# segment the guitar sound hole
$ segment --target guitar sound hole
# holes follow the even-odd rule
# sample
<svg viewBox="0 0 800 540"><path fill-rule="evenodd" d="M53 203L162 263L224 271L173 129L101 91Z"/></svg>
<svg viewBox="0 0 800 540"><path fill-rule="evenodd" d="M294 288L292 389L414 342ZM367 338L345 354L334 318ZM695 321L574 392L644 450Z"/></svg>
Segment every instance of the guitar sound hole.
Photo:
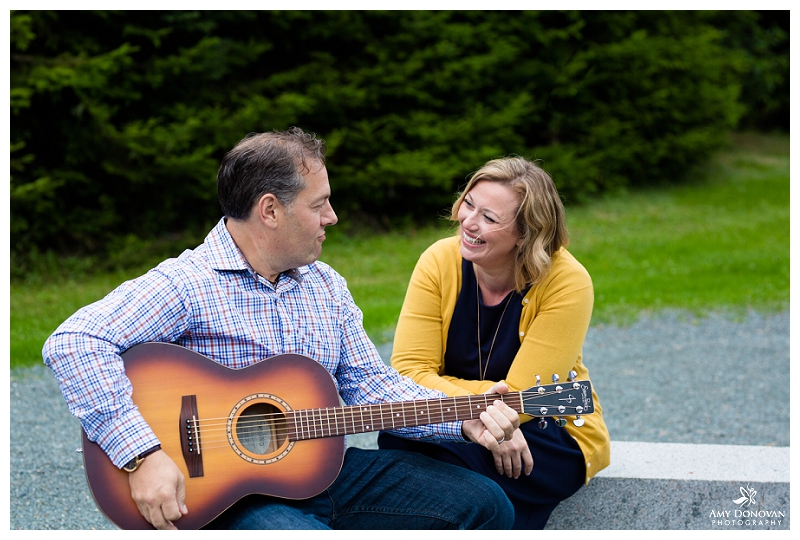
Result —
<svg viewBox="0 0 800 540"><path fill-rule="evenodd" d="M275 452L283 445L287 437L285 419L281 411L273 405L266 403L257 403L247 407L238 418L236 422L236 434L242 446L249 452L256 455L263 455Z"/></svg>

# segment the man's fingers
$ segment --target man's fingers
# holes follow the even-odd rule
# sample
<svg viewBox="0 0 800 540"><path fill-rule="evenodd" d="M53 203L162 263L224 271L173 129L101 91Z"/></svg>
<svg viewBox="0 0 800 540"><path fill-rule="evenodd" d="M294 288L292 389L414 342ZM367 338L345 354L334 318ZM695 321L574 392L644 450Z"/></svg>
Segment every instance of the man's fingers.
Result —
<svg viewBox="0 0 800 540"><path fill-rule="evenodd" d="M509 389L508 385L504 381L500 381L491 387L486 393L487 394L497 393L500 394L504 394L508 393Z"/></svg>
<svg viewBox="0 0 800 540"><path fill-rule="evenodd" d="M174 519L179 519L182 515L186 515L188 513L188 509L186 503L185 478L181 475L178 486L177 493L177 502L180 515Z"/></svg>
<svg viewBox="0 0 800 540"><path fill-rule="evenodd" d="M519 414L503 402L499 400L495 400L492 406L489 406L484 413L482 413L481 418L488 429L495 437L499 441L505 438L509 439L513 436L514 432L519 426Z"/></svg>
<svg viewBox="0 0 800 540"><path fill-rule="evenodd" d="M520 422L518 413L501 400L495 400L480 417L486 428L486 432L498 442L512 437L514 432L519 426ZM501 381L494 384L485 394L506 394L509 390L507 383ZM494 450L495 446L491 441L487 441L486 447L491 450Z"/></svg>
<svg viewBox="0 0 800 540"><path fill-rule="evenodd" d="M160 507L151 507L140 504L138 505L141 515L155 528L161 530L174 529L176 528L172 522L165 518L163 511Z"/></svg>
<svg viewBox="0 0 800 540"><path fill-rule="evenodd" d="M180 519L183 515L178 505L177 501L169 501L163 505L161 509L164 518L170 522Z"/></svg>
<svg viewBox="0 0 800 540"><path fill-rule="evenodd" d="M487 410L480 414L480 418L484 425L486 435L489 437L494 439L494 443L497 444L506 438L506 428L502 424L505 418L502 414L497 412L493 407L489 407ZM494 445L489 449L494 450ZM513 435L513 428L511 432Z"/></svg>
<svg viewBox="0 0 800 540"><path fill-rule="evenodd" d="M131 489L131 496L136 503L143 517L157 529L177 529L173 522L187 512L185 501L185 478L173 461L167 454L160 450L149 456L135 472L130 473L129 478Z"/></svg>

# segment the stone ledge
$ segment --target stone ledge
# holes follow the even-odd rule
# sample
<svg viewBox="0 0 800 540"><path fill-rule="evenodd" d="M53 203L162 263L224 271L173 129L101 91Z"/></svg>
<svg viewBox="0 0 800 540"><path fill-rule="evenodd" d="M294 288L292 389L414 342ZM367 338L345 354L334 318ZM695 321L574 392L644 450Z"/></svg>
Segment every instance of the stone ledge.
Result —
<svg viewBox="0 0 800 540"><path fill-rule="evenodd" d="M559 505L548 523L547 529L633 529L646 530L661 529L684 530L766 530L790 528L789 503L790 499L789 448L785 447L619 442L612 442L612 465L603 471L575 495ZM748 488L755 490L750 505L741 506L733 500L741 498Z"/></svg>

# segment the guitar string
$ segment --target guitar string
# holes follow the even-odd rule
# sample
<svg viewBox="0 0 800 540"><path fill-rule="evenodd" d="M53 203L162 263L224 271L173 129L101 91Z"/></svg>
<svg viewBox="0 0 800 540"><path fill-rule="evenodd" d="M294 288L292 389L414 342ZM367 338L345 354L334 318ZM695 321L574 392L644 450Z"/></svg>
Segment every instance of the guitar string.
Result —
<svg viewBox="0 0 800 540"><path fill-rule="evenodd" d="M307 427L304 430L308 436L304 436L297 438L289 437L293 434L296 435L296 431L288 428L270 430L272 440L281 441L275 452L279 451L286 443L287 439L291 442L343 436L351 433L347 431L352 424L346 420L335 425L336 432L334 434L334 428L329 426L328 431L321 427L311 433L312 429ZM231 445L226 428L212 430L206 430L201 435L201 451L208 451L220 448L230 449ZM237 439L244 445L254 440L262 438L263 431L259 430L255 433L249 433L245 430L237 430ZM574 407L570 407L571 411L557 414L558 416L569 417L574 416L568 412L574 413ZM352 433L375 431L376 430L356 430ZM222 431L225 435L221 438L214 437ZM343 432L338 428L344 428Z"/></svg>
<svg viewBox="0 0 800 540"><path fill-rule="evenodd" d="M343 436L348 435L353 433L336 433L332 432L321 432L312 436L296 438L292 437L288 437L288 434L277 434L273 435L272 439L280 441L279 448L284 446L287 441L292 442L298 442L306 440L315 440ZM201 451L210 451L219 448L229 449L232 445L230 440L226 437L222 438L214 438L210 440L201 439ZM243 434L237 436L238 441L246 446L248 442L262 438L261 434L257 435L251 435ZM564 415L566 418L570 415Z"/></svg>
<svg viewBox="0 0 800 540"><path fill-rule="evenodd" d="M342 436L348 435L353 433L335 431L332 429L327 432L321 428L318 433L310 434L299 438L289 437L289 432L277 433L272 434L270 440L275 440L280 441L279 447L283 446L287 440L291 442L296 442L306 440L312 440ZM206 436L201 438L201 442L200 446L202 451L209 451L218 448L230 448L231 442L227 435L221 438L212 436L215 434L206 434ZM261 431L252 434L244 433L237 434L236 439L245 446L249 442L263 438ZM562 414L566 418L572 415ZM371 430L365 430L361 432L368 432Z"/></svg>
<svg viewBox="0 0 800 540"><path fill-rule="evenodd" d="M353 426L353 433L376 431L381 429L394 427L394 417L376 417L372 415L367 423L366 418L344 417L336 418L331 422L324 413L320 415L310 415L309 421L300 417L293 430L288 420L282 416L268 420L260 416L254 416L250 419L240 420L236 423L237 427L237 434L247 435L248 430L254 433L261 433L264 427L273 422L269 428L271 432L279 436L298 431L298 426L301 433L332 433L335 427L336 435L351 434L347 431ZM535 417L548 416L572 416L577 413L574 407L565 407L564 412L554 411L549 414L530 414ZM206 426L204 433L212 433L219 430L227 430L227 424L218 424ZM458 420L442 414L442 420L435 422L422 422L422 424L433 423L441 423ZM408 422L401 422L401 427L409 427ZM378 429L371 429L377 425ZM422 412L421 416L427 414Z"/></svg>
<svg viewBox="0 0 800 540"><path fill-rule="evenodd" d="M248 415L244 414L239 416L240 419L252 418L258 421L280 419L288 415L294 416L303 420L302 415L310 416L314 422L325 422L323 415L329 417L333 412L335 421L343 420L346 424L357 420L357 416L377 416L381 419L396 417L400 414L404 415L412 411L420 415L419 406L412 406L413 402L388 402L386 403L345 407L316 408L297 410L281 411L273 413ZM226 425L231 416L203 419L198 421L197 425L206 429L215 425ZM455 402L455 407L448 406L448 409L455 409L454 413L458 415L465 411L474 411L472 402ZM549 394L535 394L522 397L522 402L528 406L530 402L543 397L549 397ZM445 411L442 405L437 412L435 406L424 409L420 414L427 414L427 410L432 409L434 415L442 415L452 411ZM396 410L399 404L405 404L400 406L400 411ZM389 406L387 411L383 410L384 406ZM570 405L569 409L574 409Z"/></svg>
<svg viewBox="0 0 800 540"><path fill-rule="evenodd" d="M378 431L369 428L370 425L381 424L381 429L395 426L394 419L399 417L398 411L390 411L390 416L386 417L386 410L370 416L370 423L364 423L364 411L355 410L362 406L355 406L349 419L345 415L345 408L311 409L255 415L241 415L236 423L238 440L247 442L251 439L262 437L264 424L273 423L270 432L273 438L281 440L288 438L292 434L297 435L299 430L302 436L294 440L303 440L347 435L350 427L355 428L352 433ZM228 430L228 417L224 418L203 420L196 422L200 435L201 450L209 450L219 447L229 447ZM545 393L515 392L507 396L519 396L521 402L526 403L556 394L556 392ZM455 413L456 417L464 413L470 413L474 411L470 401L456 402ZM552 416L571 416L576 411L574 406L565 406L565 411ZM288 424L287 416L293 416L300 422L295 424L294 429ZM329 418L331 410L341 411L341 416L335 415L332 423ZM401 414L417 408L403 405ZM440 412L434 412L435 416L442 415L444 422L456 420L447 418ZM408 416L404 416L400 427L407 427ZM415 402L394 402L383 404L396 406L400 403L410 404ZM225 435L221 440L213 437L220 432ZM307 419L301 416L291 413L304 412ZM360 431L356 428L356 424L363 427ZM363 413L361 419L357 418L359 412ZM535 417L543 415L525 413ZM420 416L429 414L426 410ZM222 424L216 420L225 420ZM376 415L379 421L374 422Z"/></svg>
<svg viewBox="0 0 800 540"><path fill-rule="evenodd" d="M288 417L293 417L300 425L319 424L348 426L354 423L367 426L379 423L384 424L393 423L392 419L399 417L399 413L395 412L388 415L386 411L379 412L371 411L333 412L333 419L330 418L332 409L305 409L302 415L294 414L298 411L290 411L283 413L244 415L239 416L236 425L242 427L246 427L251 424L256 426L271 422L284 420ZM454 411L435 411L431 413L424 411L416 411L415 416L430 416L446 418L443 422L456 421L462 410ZM229 418L224 418L222 423L210 420L198 422L198 426L206 430L228 425ZM564 415L566 411L575 412L575 406L565 406L565 411L558 414ZM530 413L522 413L532 416L542 416L537 410ZM473 412L473 408L469 408L465 412ZM553 416L553 414L545 414L544 416ZM340 408L334 411L342 411ZM407 415L404 420L408 419Z"/></svg>
<svg viewBox="0 0 800 540"><path fill-rule="evenodd" d="M350 414L350 419L359 414L369 413L378 410L378 414L382 417L387 414L394 415L411 411L419 411L421 403L431 403L423 401L409 401L405 402L388 402L375 404L359 405L340 407L318 408L282 411L272 413L248 415L240 415L239 418L279 419L289 414L297 415L304 413L308 415L336 412L342 415ZM432 414L443 414L443 407L455 408L458 415L464 410L473 411L473 404L471 399L477 396L465 396L460 398L444 398L440 403L437 399L432 401L440 404L439 411ZM520 399L524 405L532 401L558 394L557 392L539 393L527 392L514 392L505 395ZM198 421L197 425L203 427L213 426L215 422L222 422L218 425L226 425L231 416L213 418L206 418ZM499 394L485 395L490 399L484 399L484 404L503 397ZM453 406L443 404L451 399L455 399ZM437 407L435 405L427 407L435 411ZM382 411L385 406L390 411ZM399 407L399 411L395 410Z"/></svg>

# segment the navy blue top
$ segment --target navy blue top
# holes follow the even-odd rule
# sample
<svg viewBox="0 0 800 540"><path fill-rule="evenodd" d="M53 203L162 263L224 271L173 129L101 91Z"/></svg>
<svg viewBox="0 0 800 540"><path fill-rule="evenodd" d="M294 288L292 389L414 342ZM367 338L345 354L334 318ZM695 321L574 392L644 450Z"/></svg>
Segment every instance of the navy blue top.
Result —
<svg viewBox="0 0 800 540"><path fill-rule="evenodd" d="M522 295L513 290L496 306L487 306L480 300L477 288L477 282L472 263L462 258L462 287L454 309L451 325L449 329L444 359L446 374L452 376L468 380L504 380L520 346L518 331L522 309L522 300L527 290ZM480 306L480 345L482 353L480 359L478 353L478 306Z"/></svg>

